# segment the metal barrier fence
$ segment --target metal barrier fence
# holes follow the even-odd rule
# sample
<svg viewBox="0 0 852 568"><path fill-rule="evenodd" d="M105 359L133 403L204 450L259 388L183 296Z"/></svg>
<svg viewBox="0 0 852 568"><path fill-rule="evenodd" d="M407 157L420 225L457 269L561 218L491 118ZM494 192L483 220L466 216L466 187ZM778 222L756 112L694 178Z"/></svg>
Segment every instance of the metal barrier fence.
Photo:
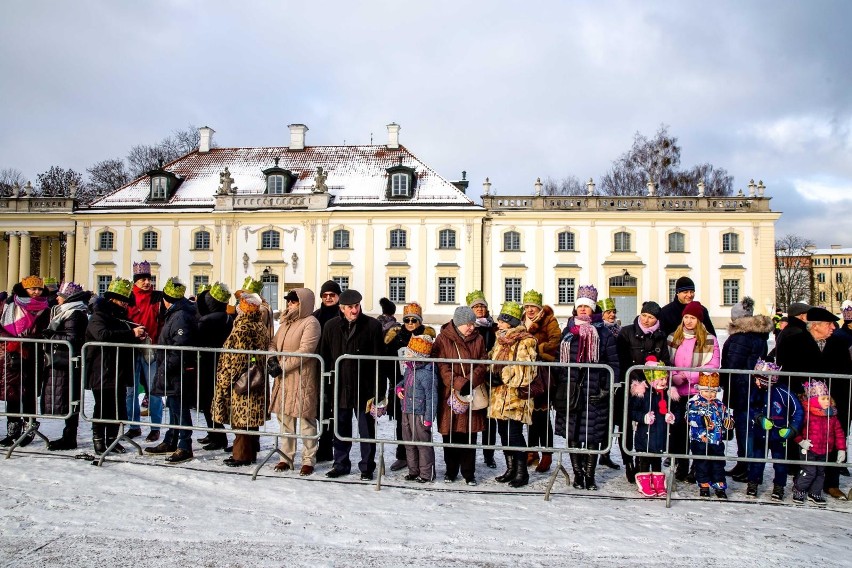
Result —
<svg viewBox="0 0 852 568"><path fill-rule="evenodd" d="M761 484L765 464L773 464L777 475L786 477L786 466L822 466L834 469L846 466L830 459L837 455L824 442L823 447L803 448L798 442L803 434L828 429L831 416L811 413L800 398L805 381L824 381L835 407L844 438L849 432L852 376L812 373L731 369L710 369L664 366L634 365L627 370L626 377L633 377L624 393L624 410L622 420L627 434L622 437L622 452L660 470L659 462L664 459L672 460L666 476L666 507L670 506L675 477L675 462L694 460L716 462L715 476L727 460L750 465L748 473L750 482ZM710 372L720 373L720 390L715 400L721 400L728 412L723 416L712 416L695 404L689 413L688 402L697 392L697 385L691 386L688 394L676 398L672 395L670 377L672 372ZM651 383L654 372L662 372L666 387L653 394ZM777 382L760 386L755 377L777 376ZM674 421L665 421L659 405L661 401L674 416ZM715 433L704 437L711 443L699 441L697 445L691 442L708 430ZM737 454L732 454L726 441L736 438ZM712 443L716 434L722 437L716 443ZM644 388L635 388L636 383L645 384ZM725 482L725 473L721 472L721 481Z"/></svg>
<svg viewBox="0 0 852 568"><path fill-rule="evenodd" d="M391 442L402 445L481 450L502 450L506 452L544 452L556 454L554 471L550 475L544 497L548 501L554 484L561 473L570 484L570 476L562 462L562 454L592 456L596 457L610 452L613 426L613 389L617 386L612 369L604 364L482 360L440 358L414 359L399 357L345 355L336 359L333 385L335 412L341 409L341 389L355 387L354 401L361 407L367 399L379 400L379 407L387 408L391 403L387 402L388 397L394 396L394 386L387 383L394 378L382 374L381 367L377 362L388 361L394 364L424 362L432 364L433 382L437 384L437 421L443 416L449 416L451 431L469 439L469 443L456 443L444 441L406 441L376 437L375 417L367 418L369 410L365 405L363 413L358 411L354 417L359 424L358 435L352 435L351 425L341 432L341 421L335 421L334 432L336 438L347 443L372 444L379 445L376 490L380 490L382 477L385 473L383 444ZM466 412L467 425L464 432L458 432L453 422L454 416L449 399L456 395L442 396L440 365L450 365L449 374L454 377L453 366L461 366L463 377L468 377L469 392L473 392L480 384L474 377L479 373L494 377L493 369L511 366L534 369L530 376L540 375L548 386L539 396L539 404L548 411L547 421L551 420L551 408L555 409L557 430L561 422L564 426L563 445L556 445L556 436L552 437L550 444L526 445L512 445L507 439L500 446L493 442L476 442L476 432L470 433L474 422L474 412ZM601 420L601 409L605 410L606 429L598 443L588 429L595 426L594 419ZM603 372L607 377L603 385L590 384L591 369ZM344 376L340 369L347 361L366 362L366 366L359 363ZM532 400L532 385L525 385L521 390L527 390L525 400ZM486 379L488 384L495 386L503 384L500 377ZM347 408L352 408L352 393L348 392L346 399ZM497 422L486 419L486 428L492 428ZM596 418L589 415L598 410ZM475 411L485 413L487 409Z"/></svg>
<svg viewBox="0 0 852 568"><path fill-rule="evenodd" d="M0 400L3 404L3 410L0 415L7 418L7 442L6 459L10 458L15 449L23 444L28 445L36 435L46 442L48 438L38 430L40 420L53 419L68 419L74 412L74 406L78 403L71 385L76 382L74 370L79 363L69 342L45 339L0 337L0 351L4 363L0 378Z"/></svg>
<svg viewBox="0 0 852 568"><path fill-rule="evenodd" d="M308 364L316 364L316 393L304 392L309 387L301 381L296 382L295 399L307 406L309 397L317 396L322 400L325 386L322 377L324 366L322 359L314 354L253 350L89 342L84 345L82 356L83 366L81 376L83 386L94 393L94 408L81 407L82 419L101 427L106 448L96 459L100 466L108 454L123 449L120 442L128 442L143 456L142 447L129 436L126 427L139 430L143 426L176 431L170 445L178 447L181 432L203 431L209 434L238 434L252 436L273 436L278 439L317 440L320 434L304 435L303 422L310 419L297 414L291 431L285 431L281 424L285 414L284 384L287 370L303 375ZM156 388L168 402L161 420L143 421L128 414L126 410L139 395L135 388L126 385L141 374L149 382L149 401L154 397L150 390ZM233 412L231 404L235 396L243 398L256 415L259 408L263 416L263 424L256 426L248 424L260 420L247 420L229 428L214 422L211 406L221 394L229 414ZM254 469L253 476L276 454L288 459L277 444ZM221 379L220 360L225 355L239 359L225 361L232 377ZM271 389L279 381L280 407L271 409ZM276 366L272 358L285 360L278 367L282 374L271 380ZM324 421L322 405L317 405L316 423ZM279 425L267 420L269 413L276 413ZM245 393L240 392L239 381L242 377ZM199 414L206 424L200 425Z"/></svg>

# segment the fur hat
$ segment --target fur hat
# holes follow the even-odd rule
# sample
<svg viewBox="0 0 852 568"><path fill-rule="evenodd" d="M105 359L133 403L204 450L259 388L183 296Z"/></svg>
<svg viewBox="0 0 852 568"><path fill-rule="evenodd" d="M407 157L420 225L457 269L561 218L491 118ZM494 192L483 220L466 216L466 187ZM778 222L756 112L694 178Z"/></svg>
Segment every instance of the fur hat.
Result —
<svg viewBox="0 0 852 568"><path fill-rule="evenodd" d="M852 301L848 300L844 300L841 306L842 315L844 321L852 321Z"/></svg>
<svg viewBox="0 0 852 568"><path fill-rule="evenodd" d="M217 281L210 289L209 292L210 297L219 302L225 304L227 304L231 296L231 292L226 284Z"/></svg>
<svg viewBox="0 0 852 568"><path fill-rule="evenodd" d="M138 263L133 262L133 280L134 282L140 279L147 278L151 278L152 275L151 271L151 267L149 262L144 260Z"/></svg>
<svg viewBox="0 0 852 568"><path fill-rule="evenodd" d="M484 293L480 290L475 290L467 294L465 301L470 308L480 304L488 308L488 304L485 298Z"/></svg>
<svg viewBox="0 0 852 568"><path fill-rule="evenodd" d="M523 306L531 305L539 308L543 308L543 295L535 290L531 290L523 294L522 303Z"/></svg>
<svg viewBox="0 0 852 568"><path fill-rule="evenodd" d="M32 275L26 277L21 280L21 285L25 288L45 288L44 282L42 278L36 275Z"/></svg>
<svg viewBox="0 0 852 568"><path fill-rule="evenodd" d="M754 301L751 297L745 296L742 301L734 305L731 309L731 319L737 319L745 317L752 317L754 314L753 310L754 308Z"/></svg>
<svg viewBox="0 0 852 568"><path fill-rule="evenodd" d="M339 296L342 292L342 291L338 283L333 280L329 280L322 284L320 291L320 295L324 294L328 292L333 292Z"/></svg>
<svg viewBox="0 0 852 568"><path fill-rule="evenodd" d="M695 285L692 279L686 276L682 276L676 280L675 288L675 292L677 293L685 291L695 291Z"/></svg>
<svg viewBox="0 0 852 568"><path fill-rule="evenodd" d="M133 284L128 280L121 278L116 278L110 282L106 292L104 294L104 298L109 299L114 299L126 302L130 302L132 298L132 290Z"/></svg>
<svg viewBox="0 0 852 568"><path fill-rule="evenodd" d="M261 281L253 279L251 276L247 276L244 281L241 289L251 293L257 294L259 295L263 288L263 285Z"/></svg>
<svg viewBox="0 0 852 568"><path fill-rule="evenodd" d="M186 290L186 285L182 283L179 277L172 277L167 280L163 289L163 295L165 299L172 303L184 297Z"/></svg>
<svg viewBox="0 0 852 568"><path fill-rule="evenodd" d="M65 282L59 287L58 296L66 299L70 297L83 291L83 287L79 284L69 281L70 282Z"/></svg>
<svg viewBox="0 0 852 568"><path fill-rule="evenodd" d="M433 339L427 335L419 335L417 336L412 336L404 352L404 356L409 358L416 357L423 358L430 357L433 345Z"/></svg>
<svg viewBox="0 0 852 568"><path fill-rule="evenodd" d="M396 312L396 304L391 301L386 297L382 297L379 301L383 314L393 316Z"/></svg>
<svg viewBox="0 0 852 568"><path fill-rule="evenodd" d="M795 317L807 313L811 307L809 304L802 302L798 302L791 304L788 308L788 317Z"/></svg>
<svg viewBox="0 0 852 568"><path fill-rule="evenodd" d="M777 375L771 374L781 371L781 367L775 363L770 361L765 361L759 358L756 363L753 371L759 371L762 373L754 375L756 381L764 386L776 383L778 379Z"/></svg>
<svg viewBox="0 0 852 568"><path fill-rule="evenodd" d="M262 299L258 294L252 293L245 293L240 295L238 307L238 311L244 314L257 312L262 304Z"/></svg>
<svg viewBox="0 0 852 568"><path fill-rule="evenodd" d="M339 303L341 306L348 305L353 305L358 304L362 301L363 297L357 290L352 289L348 289L342 293L339 298Z"/></svg>
<svg viewBox="0 0 852 568"><path fill-rule="evenodd" d="M418 321L422 322L422 307L416 302L412 302L404 306L403 311L403 319L407 317L415 317Z"/></svg>
<svg viewBox="0 0 852 568"><path fill-rule="evenodd" d="M600 308L602 312L611 311L616 311L615 303L613 298L604 298L606 299L598 300L597 304Z"/></svg>
<svg viewBox="0 0 852 568"><path fill-rule="evenodd" d="M817 380L812 380L804 383L804 392L806 398L812 398L822 396L829 396L829 390L827 386L823 381Z"/></svg>
<svg viewBox="0 0 852 568"><path fill-rule="evenodd" d="M594 310L597 305L598 291L592 284L580 286L578 292L575 302L575 306L587 306Z"/></svg>
<svg viewBox="0 0 852 568"><path fill-rule="evenodd" d="M691 301L683 308L682 316L691 315L697 318L702 324L704 320L704 313L703 306L697 301Z"/></svg>
<svg viewBox="0 0 852 568"><path fill-rule="evenodd" d="M497 319L498 321L502 321L507 323L513 327L518 327L521 323L522 308L519 304L513 301L508 301L503 304L500 314Z"/></svg>
<svg viewBox="0 0 852 568"><path fill-rule="evenodd" d="M467 306L459 306L454 310L453 320L452 320L456 327L467 324L472 324L476 321L476 317L471 308Z"/></svg>
<svg viewBox="0 0 852 568"><path fill-rule="evenodd" d="M640 313L646 313L658 318L661 312L661 307L657 302L651 301L647 301L642 304Z"/></svg>
<svg viewBox="0 0 852 568"><path fill-rule="evenodd" d="M715 372L709 373L701 373L699 377L697 388L700 390L711 390L718 391L720 388L720 378L719 373Z"/></svg>

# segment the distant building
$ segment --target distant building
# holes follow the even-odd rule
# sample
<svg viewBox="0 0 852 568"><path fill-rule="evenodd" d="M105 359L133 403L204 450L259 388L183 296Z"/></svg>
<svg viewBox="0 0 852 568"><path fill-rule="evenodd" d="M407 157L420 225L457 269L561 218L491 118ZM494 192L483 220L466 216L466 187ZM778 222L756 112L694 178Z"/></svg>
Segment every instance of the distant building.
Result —
<svg viewBox="0 0 852 568"><path fill-rule="evenodd" d="M852 298L852 248L844 248L840 245L831 245L830 248L816 248L811 250L811 255L815 295L814 302L825 307L833 313L840 313L841 305L844 300Z"/></svg>

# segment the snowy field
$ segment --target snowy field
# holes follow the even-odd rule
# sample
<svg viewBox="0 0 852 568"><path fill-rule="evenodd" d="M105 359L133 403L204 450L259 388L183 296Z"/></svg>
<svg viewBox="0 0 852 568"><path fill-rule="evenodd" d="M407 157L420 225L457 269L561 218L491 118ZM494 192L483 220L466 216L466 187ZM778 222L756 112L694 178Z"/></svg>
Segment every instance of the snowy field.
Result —
<svg viewBox="0 0 852 568"><path fill-rule="evenodd" d="M581 566L668 566L710 562L716 566L852 566L852 503L829 502L827 509L792 506L789 498L781 505L768 501L768 476L758 500L745 500L743 484L732 483L729 502L697 499L695 486L679 485L669 510L662 499L641 498L619 471L599 468L600 492L575 491L560 478L550 502L543 501L546 474L532 473L530 486L509 492L492 478L499 472L485 467L478 455L476 487L439 482L416 486L402 480L405 470L384 476L381 491L353 475L334 482L323 477L331 464L321 463L312 477L275 473L272 459L255 482L246 468L230 469L222 463L224 452L205 452L195 443L196 459L178 466L165 465L163 458L130 454L112 457L100 469L73 457L77 452L48 452L40 440L0 462L0 566L375 566L528 566L577 564ZM46 421L41 429L52 438L60 435L61 421ZM87 423L80 427L81 450L92 451ZM391 434L391 422L380 421L382 438ZM264 454L272 447L273 438L261 438ZM386 463L393 461L393 445L385 448ZM438 475L443 475L443 461L438 449ZM357 444L351 453L356 463Z"/></svg>

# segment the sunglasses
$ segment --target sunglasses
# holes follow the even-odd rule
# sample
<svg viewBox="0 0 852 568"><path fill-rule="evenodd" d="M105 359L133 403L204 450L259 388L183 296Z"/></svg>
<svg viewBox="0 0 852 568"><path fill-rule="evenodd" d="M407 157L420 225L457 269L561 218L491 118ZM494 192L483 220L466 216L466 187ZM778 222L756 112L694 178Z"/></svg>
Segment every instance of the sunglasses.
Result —
<svg viewBox="0 0 852 568"><path fill-rule="evenodd" d="M411 317L405 317L407 318L403 318L403 322L407 324L419 323L419 321L417 318Z"/></svg>
<svg viewBox="0 0 852 568"><path fill-rule="evenodd" d="M299 300L297 299L286 299L287 303L299 303Z"/></svg>
<svg viewBox="0 0 852 568"><path fill-rule="evenodd" d="M321 294L321 297L324 298L333 298L337 296L338 295L332 292L327 292L329 293L325 293Z"/></svg>

